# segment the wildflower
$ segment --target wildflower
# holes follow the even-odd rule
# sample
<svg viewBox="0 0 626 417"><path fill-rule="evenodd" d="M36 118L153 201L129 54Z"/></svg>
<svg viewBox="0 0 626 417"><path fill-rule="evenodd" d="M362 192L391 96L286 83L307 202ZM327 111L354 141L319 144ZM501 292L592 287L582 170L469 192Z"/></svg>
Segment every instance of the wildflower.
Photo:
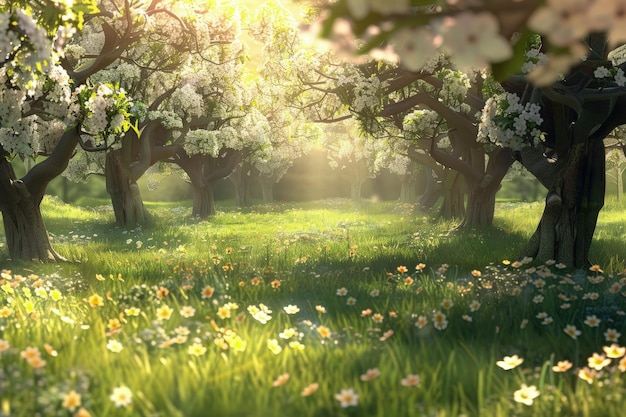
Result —
<svg viewBox="0 0 626 417"><path fill-rule="evenodd" d="M213 287L206 285L202 290L201 295L203 299L207 299L212 297L214 294L215 289Z"/></svg>
<svg viewBox="0 0 626 417"><path fill-rule="evenodd" d="M534 296L532 301L537 304L542 303L544 300L544 296L540 294Z"/></svg>
<svg viewBox="0 0 626 417"><path fill-rule="evenodd" d="M0 353L1 353L8 350L10 348L10 344L9 343L7 340L0 339Z"/></svg>
<svg viewBox="0 0 626 417"><path fill-rule="evenodd" d="M605 339L608 342L618 342L619 337L621 337L621 333L620 333L615 329L608 328L604 333Z"/></svg>
<svg viewBox="0 0 626 417"><path fill-rule="evenodd" d="M480 308L481 304L478 300L473 300L470 304L469 306L470 312L474 312L478 310Z"/></svg>
<svg viewBox="0 0 626 417"><path fill-rule="evenodd" d="M197 343L194 343L188 347L188 353L191 355L196 356L200 356L206 353L207 349L207 348L200 343L196 342Z"/></svg>
<svg viewBox="0 0 626 417"><path fill-rule="evenodd" d="M331 336L331 332L329 328L325 326L322 325L317 328L317 332L319 333L322 338L327 338Z"/></svg>
<svg viewBox="0 0 626 417"><path fill-rule="evenodd" d="M591 357L588 358L588 366L596 370L601 370L605 367L610 364L611 360L604 355L604 354L593 353Z"/></svg>
<svg viewBox="0 0 626 417"><path fill-rule="evenodd" d="M175 330L174 328L174 332L178 335L186 336L190 334L190 330L185 326L178 326Z"/></svg>
<svg viewBox="0 0 626 417"><path fill-rule="evenodd" d="M109 340L106 346L108 350L114 353L118 353L123 349L123 345L118 341L112 339L110 340Z"/></svg>
<svg viewBox="0 0 626 417"><path fill-rule="evenodd" d="M37 347L27 347L22 351L20 352L20 356L24 359L29 360L33 358L37 358L41 357L41 353Z"/></svg>
<svg viewBox="0 0 626 417"><path fill-rule="evenodd" d="M608 291L613 294L615 294L619 292L621 290L622 286L619 282L615 282L610 286Z"/></svg>
<svg viewBox="0 0 626 417"><path fill-rule="evenodd" d="M585 321L583 322L587 325L591 327L598 327L599 323L600 325L601 320L599 319L594 315L589 315L591 316L587 316Z"/></svg>
<svg viewBox="0 0 626 417"><path fill-rule="evenodd" d="M163 320L168 320L170 319L173 312L173 309L171 308L167 305L163 305L156 310L157 319L162 321Z"/></svg>
<svg viewBox="0 0 626 417"><path fill-rule="evenodd" d="M391 337L394 333L394 331L390 329L391 330L386 331L379 339L379 340L384 342L385 341Z"/></svg>
<svg viewBox="0 0 626 417"><path fill-rule="evenodd" d="M107 326L108 330L112 332L117 331L121 329L122 325L119 319L115 318L114 319L110 319L107 324Z"/></svg>
<svg viewBox="0 0 626 417"><path fill-rule="evenodd" d="M278 280L274 280L270 282L270 286L274 289L276 289L280 287L281 286L281 282Z"/></svg>
<svg viewBox="0 0 626 417"><path fill-rule="evenodd" d="M317 383L312 383L303 389L301 393L301 396L306 397L311 395L315 392L316 392L319 387L319 384Z"/></svg>
<svg viewBox="0 0 626 417"><path fill-rule="evenodd" d="M336 295L339 296L346 296L348 292L348 290L344 287L343 287L336 290Z"/></svg>
<svg viewBox="0 0 626 417"><path fill-rule="evenodd" d="M422 263L418 263L415 268L418 271L422 271L426 266L426 264Z"/></svg>
<svg viewBox="0 0 626 417"><path fill-rule="evenodd" d="M289 347L296 351L302 351L305 349L305 345L297 341L292 341L288 343Z"/></svg>
<svg viewBox="0 0 626 417"><path fill-rule="evenodd" d="M513 268L518 268L522 266L523 264L523 263L519 261L515 261L510 264Z"/></svg>
<svg viewBox="0 0 626 417"><path fill-rule="evenodd" d="M80 407L82 403L81 402L81 395L74 390L71 390L63 396L62 406L72 412L76 410L76 408Z"/></svg>
<svg viewBox="0 0 626 417"><path fill-rule="evenodd" d="M139 308L135 307L130 307L126 309L125 308L124 312L126 315L131 316L137 316L139 315L141 311Z"/></svg>
<svg viewBox="0 0 626 417"><path fill-rule="evenodd" d="M529 386L522 384L520 390L514 391L514 401L524 404L529 406L533 404L534 399L538 397L540 393L535 385Z"/></svg>
<svg viewBox="0 0 626 417"><path fill-rule="evenodd" d="M36 356L38 357L27 358L27 362L31 367L36 369L44 367L46 365L46 361L41 358L42 357Z"/></svg>
<svg viewBox="0 0 626 417"><path fill-rule="evenodd" d="M383 322L384 318L384 316L383 315L379 313L375 313L374 315L373 313L372 319L375 323L379 323L379 324Z"/></svg>
<svg viewBox="0 0 626 417"><path fill-rule="evenodd" d="M471 322L473 321L472 317L466 314L461 316L464 321Z"/></svg>
<svg viewBox="0 0 626 417"><path fill-rule="evenodd" d="M52 289L50 293L50 298L55 301L57 301L61 299L62 298L62 294L59 290L55 289Z"/></svg>
<svg viewBox="0 0 626 417"><path fill-rule="evenodd" d="M255 277L251 279L251 284L255 286L260 284L262 281L259 277Z"/></svg>
<svg viewBox="0 0 626 417"><path fill-rule="evenodd" d="M596 292L588 292L584 294L583 293L582 299L585 300L596 300L599 298L599 294Z"/></svg>
<svg viewBox="0 0 626 417"><path fill-rule="evenodd" d="M603 273L604 271L601 269L599 265L595 264L589 267L589 269L590 271L599 273Z"/></svg>
<svg viewBox="0 0 626 417"><path fill-rule="evenodd" d="M194 307L190 306L183 306L179 312L182 317L186 318L190 318L194 316L196 311Z"/></svg>
<svg viewBox="0 0 626 417"><path fill-rule="evenodd" d="M116 407L126 407L132 404L132 391L128 387L124 386L120 386L113 389L113 391L109 398L113 401Z"/></svg>
<svg viewBox="0 0 626 417"><path fill-rule="evenodd" d="M358 406L358 394L351 388L348 389L342 389L339 393L335 395L335 399L339 401L342 408L346 408L350 406Z"/></svg>
<svg viewBox="0 0 626 417"><path fill-rule="evenodd" d="M277 355L282 352L282 348L279 344L277 339L268 339L267 344L268 349L274 354Z"/></svg>
<svg viewBox="0 0 626 417"><path fill-rule="evenodd" d="M278 376L278 378L272 382L272 386L274 387L278 387L284 385L289 379L290 375L289 373L285 373Z"/></svg>
<svg viewBox="0 0 626 417"><path fill-rule="evenodd" d="M406 266L402 265L397 267L397 271L401 274L405 273L409 270L408 269Z"/></svg>
<svg viewBox="0 0 626 417"><path fill-rule="evenodd" d="M623 373L626 372L626 356L625 356L621 358L618 365L618 369Z"/></svg>
<svg viewBox="0 0 626 417"><path fill-rule="evenodd" d="M558 373L562 373L567 371L572 368L573 364L569 361L565 360L561 361L558 361L557 364L552 367L552 371Z"/></svg>
<svg viewBox="0 0 626 417"><path fill-rule="evenodd" d="M169 293L169 290L165 287L161 286L156 292L156 296L160 299L164 299Z"/></svg>
<svg viewBox="0 0 626 417"><path fill-rule="evenodd" d="M603 349L608 358L614 358L614 359L623 357L626 353L626 347L621 347L615 343L614 343L609 346L604 346Z"/></svg>
<svg viewBox="0 0 626 417"><path fill-rule="evenodd" d="M6 318L10 317L13 313L13 310L7 306L2 306L4 307L0 308L0 318Z"/></svg>
<svg viewBox="0 0 626 417"><path fill-rule="evenodd" d="M524 359L515 354L515 355L510 356L506 356L501 360L496 362L496 365L505 370L510 370L515 368L521 364L523 363Z"/></svg>
<svg viewBox="0 0 626 417"><path fill-rule="evenodd" d="M545 286L546 282L542 279L536 279L533 283L536 288L543 288Z"/></svg>
<svg viewBox="0 0 626 417"><path fill-rule="evenodd" d="M582 332L579 330L577 330L575 325L566 325L566 327L562 330L573 339L575 339L579 336L580 336Z"/></svg>
<svg viewBox="0 0 626 417"><path fill-rule="evenodd" d="M404 279L404 284L407 286L409 286L413 284L414 283L414 279L409 276Z"/></svg>
<svg viewBox="0 0 626 417"><path fill-rule="evenodd" d="M524 329L527 325L528 323L528 319L523 319L520 325L520 329Z"/></svg>
<svg viewBox="0 0 626 417"><path fill-rule="evenodd" d="M231 317L231 313L230 308L229 308L225 306L222 306L218 308L218 313L217 311L218 317L220 317L222 319L230 318Z"/></svg>
<svg viewBox="0 0 626 417"><path fill-rule="evenodd" d="M380 372L378 368L371 368L373 369L368 369L365 374L360 375L360 380L365 382L374 380L380 376Z"/></svg>
<svg viewBox="0 0 626 417"><path fill-rule="evenodd" d="M542 321L542 325L547 325L552 324L553 320L553 318L551 317L547 317Z"/></svg>
<svg viewBox="0 0 626 417"><path fill-rule="evenodd" d="M348 305L352 305L356 304L357 300L356 298L352 297L348 297L347 301L346 299L346 304Z"/></svg>
<svg viewBox="0 0 626 417"><path fill-rule="evenodd" d="M581 379L585 381L589 384L592 384L594 380L595 373L593 371L586 367L579 369L577 376Z"/></svg>
<svg viewBox="0 0 626 417"><path fill-rule="evenodd" d="M440 303L441 307L447 310L451 308L454 304L451 299L445 299Z"/></svg>
<svg viewBox="0 0 626 417"><path fill-rule="evenodd" d="M402 379L401 380L401 385L407 387L414 387L418 386L420 382L420 378L419 375L415 374L411 374L406 377Z"/></svg>
<svg viewBox="0 0 626 417"><path fill-rule="evenodd" d="M537 312L536 318L540 319L544 319L549 316L548 315L546 312L539 312L538 314Z"/></svg>
<svg viewBox="0 0 626 417"><path fill-rule="evenodd" d="M290 339L296 335L297 333L297 329L293 328L285 328L284 331L279 334L279 337L283 339Z"/></svg>
<svg viewBox="0 0 626 417"><path fill-rule="evenodd" d="M94 308L99 307L104 305L104 301L102 297L101 296L97 294L93 294L88 298L88 302L91 307Z"/></svg>
<svg viewBox="0 0 626 417"><path fill-rule="evenodd" d="M320 314L322 314L326 313L326 308L320 305L316 305L315 307L316 311Z"/></svg>
<svg viewBox="0 0 626 417"><path fill-rule="evenodd" d="M570 303L564 303L560 305L560 308L564 310L568 309L572 306L571 305Z"/></svg>
<svg viewBox="0 0 626 417"><path fill-rule="evenodd" d="M416 327L420 328L420 329L424 327L428 324L428 320L425 316L421 315L420 316L419 315L415 324Z"/></svg>

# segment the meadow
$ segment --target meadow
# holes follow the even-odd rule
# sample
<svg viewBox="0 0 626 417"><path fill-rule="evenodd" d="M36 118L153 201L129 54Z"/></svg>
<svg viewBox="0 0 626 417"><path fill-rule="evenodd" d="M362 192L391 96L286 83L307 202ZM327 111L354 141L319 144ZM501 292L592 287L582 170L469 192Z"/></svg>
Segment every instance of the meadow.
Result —
<svg viewBox="0 0 626 417"><path fill-rule="evenodd" d="M110 205L95 200L82 207L69 206L52 197L44 199L43 212L55 249L70 261L57 265L7 261L6 247L0 250L0 417L102 416L201 417L210 415L252 417L401 416L622 416L626 392L625 305L626 204L610 201L601 214L591 259L595 264L587 270L573 270L553 262L540 265L517 257L540 217L541 203L498 203L495 226L485 231L456 230L454 221L437 221L398 203L327 200L311 203L259 205L244 210L226 205L218 207L218 214L206 222L191 219L189 204L150 203L151 226L129 230L114 226Z"/></svg>

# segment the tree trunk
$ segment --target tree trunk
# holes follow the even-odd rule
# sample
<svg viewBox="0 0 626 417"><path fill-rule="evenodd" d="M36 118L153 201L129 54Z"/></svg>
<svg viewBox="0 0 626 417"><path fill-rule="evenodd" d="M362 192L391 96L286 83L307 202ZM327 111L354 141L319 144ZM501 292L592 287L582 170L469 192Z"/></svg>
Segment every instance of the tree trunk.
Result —
<svg viewBox="0 0 626 417"><path fill-rule="evenodd" d="M615 168L616 191L617 193L617 201L620 202L624 191L623 188L623 181L622 177L623 171L622 169L618 164Z"/></svg>
<svg viewBox="0 0 626 417"><path fill-rule="evenodd" d="M439 215L442 219L462 219L465 214L465 201L466 185L461 176L457 171L449 170L443 182L443 200Z"/></svg>
<svg viewBox="0 0 626 417"><path fill-rule="evenodd" d="M205 219L216 213L212 184L199 185L197 184L192 184L193 188L193 203L192 216L202 218L200 219Z"/></svg>
<svg viewBox="0 0 626 417"><path fill-rule="evenodd" d="M471 180L466 178L466 182L470 183L469 188L467 202L467 208L464 220L461 226L472 228L478 228L493 225L493 221L495 209L496 193L500 188L503 179L511 165L515 161L511 152L506 149L501 149L489 155L489 161L485 170L485 174L480 182Z"/></svg>
<svg viewBox="0 0 626 417"><path fill-rule="evenodd" d="M424 172L426 179L426 185L425 189L417 201L417 208L421 210L429 211L433 208L435 204L443 195L443 189L441 185L435 178L433 174L433 170L429 166L424 166Z"/></svg>
<svg viewBox="0 0 626 417"><path fill-rule="evenodd" d="M238 165L228 177L234 187L235 193L235 202L238 207L249 207L248 188L249 184L248 169L249 168L245 163Z"/></svg>
<svg viewBox="0 0 626 417"><path fill-rule="evenodd" d="M128 168L128 164L123 164L122 159L121 150L114 150L107 153L105 165L106 188L111 198L117 224L124 226L133 227L138 224L145 224L148 217L147 211L143 204L137 183L131 176Z"/></svg>
<svg viewBox="0 0 626 417"><path fill-rule="evenodd" d="M415 203L417 198L416 185L416 180L414 175L411 171L411 173L405 174L400 177L401 185L399 201L402 203L413 204Z"/></svg>
<svg viewBox="0 0 626 417"><path fill-rule="evenodd" d="M364 182L364 181L357 178L350 180L350 197L352 201L357 202L361 201L362 186Z"/></svg>
<svg viewBox="0 0 626 417"><path fill-rule="evenodd" d="M258 179L261 188L262 198L264 203L270 203L274 202L274 186L275 182L272 178L268 178L261 176Z"/></svg>
<svg viewBox="0 0 626 417"><path fill-rule="evenodd" d="M0 202L7 245L11 259L50 261L58 261L65 260L52 248L40 209L40 204L29 192L22 180L16 180L11 164L4 157L0 157L2 185L1 186L3 196Z"/></svg>
<svg viewBox="0 0 626 417"><path fill-rule="evenodd" d="M599 213L604 204L605 180L606 181L604 144L598 140L574 144L568 153L559 155L556 178L553 186L549 190L544 211L538 227L526 246L524 255L533 257L541 263L552 259L571 267L581 268L589 264L588 256Z"/></svg>

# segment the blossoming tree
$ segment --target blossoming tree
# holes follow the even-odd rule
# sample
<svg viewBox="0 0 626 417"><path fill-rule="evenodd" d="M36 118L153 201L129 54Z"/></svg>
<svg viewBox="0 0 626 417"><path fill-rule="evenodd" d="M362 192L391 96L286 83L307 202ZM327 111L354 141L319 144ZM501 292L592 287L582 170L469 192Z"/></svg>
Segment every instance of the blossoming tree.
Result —
<svg viewBox="0 0 626 417"><path fill-rule="evenodd" d="M66 3L60 2L48 5L32 4L27 13L11 2L3 5L0 11L4 25L1 30L3 41L0 51L3 55L1 93L3 97L2 125L0 137L0 188L1 192L0 203L10 257L17 259L57 260L61 258L51 247L39 207L48 183L64 170L77 145L88 147L106 146L129 129L129 110L131 102L125 92L111 85L86 83L87 78L116 59L124 48L117 37L110 35L109 27L103 23L100 29L109 34L105 43L100 45L99 58L79 71L68 71L60 65L59 53L75 27L81 28L84 16L98 12L94 4L89 2ZM13 156L32 157L39 154L50 155L47 159L38 163L21 179L17 179L9 161Z"/></svg>
<svg viewBox="0 0 626 417"><path fill-rule="evenodd" d="M527 134L520 140L525 144L514 154L549 190L542 219L524 254L542 261L554 259L571 266L582 266L586 264L599 210L603 204L605 175L603 139L616 127L626 122L623 62L607 60L608 52L626 41L623 7L622 3L608 0L589 2L486 1L477 6L470 2L424 3L419 7L412 7L409 0L382 3L367 1L339 1L331 4L322 25L322 32L327 38L346 39L355 34L365 39L360 48L361 52L395 55L406 68L420 71L435 48L445 51L459 67L489 67L508 92L519 96L520 111L514 131L524 130L522 124L531 120L520 116L527 110L543 119L542 129L546 152L533 141L533 129L525 129ZM534 32L541 37L542 57L527 75L516 77L526 59L525 53ZM521 141L513 135L504 146L510 148ZM541 111L537 112L528 105L540 105ZM342 43L349 46L356 43Z"/></svg>

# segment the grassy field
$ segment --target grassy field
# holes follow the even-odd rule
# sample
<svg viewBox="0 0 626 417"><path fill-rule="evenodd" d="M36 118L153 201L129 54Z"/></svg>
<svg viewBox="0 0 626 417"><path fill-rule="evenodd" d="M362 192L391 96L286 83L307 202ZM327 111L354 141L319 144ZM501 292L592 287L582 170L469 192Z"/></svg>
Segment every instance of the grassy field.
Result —
<svg viewBox="0 0 626 417"><path fill-rule="evenodd" d="M127 230L113 226L113 213L107 204L74 208L48 198L42 207L55 249L72 261L56 266L0 260L0 416L203 416L212 415L252 417L325 416L621 416L626 392L624 348L626 299L624 295L626 240L624 205L610 202L602 213L592 254L593 270L571 271L561 265L534 265L531 260L517 261L517 255L539 220L542 204L500 203L494 228L482 231L456 231L454 222L439 222L395 203L353 203L343 200L257 206L244 210L224 205L211 221L199 222L189 217L190 207L151 203L152 226ZM6 259L6 248L1 248L0 259Z"/></svg>

